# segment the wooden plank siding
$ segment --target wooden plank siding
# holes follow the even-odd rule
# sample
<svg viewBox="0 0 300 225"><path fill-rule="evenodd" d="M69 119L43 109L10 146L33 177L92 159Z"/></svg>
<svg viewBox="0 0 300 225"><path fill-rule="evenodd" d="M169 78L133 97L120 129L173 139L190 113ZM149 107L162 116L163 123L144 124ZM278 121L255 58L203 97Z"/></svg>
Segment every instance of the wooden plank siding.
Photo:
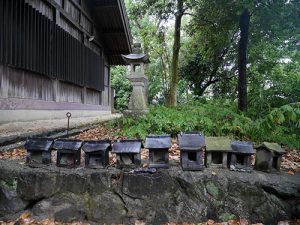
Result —
<svg viewBox="0 0 300 225"><path fill-rule="evenodd" d="M99 94L100 93L96 91L91 89L86 89L86 104L101 105L102 105L102 92Z"/></svg>
<svg viewBox="0 0 300 225"><path fill-rule="evenodd" d="M6 47L1 57L2 63L41 74L51 78L55 78L64 81L70 82L77 85L84 86L100 91L104 90L104 58L100 56L76 39L63 29L55 25L55 23L44 16L23 0L2 0L4 7L0 9L0 14L4 16L4 32L0 32L1 40L5 40L0 45ZM20 18L24 11L24 17L22 21ZM23 32L25 27L29 32Z"/></svg>
<svg viewBox="0 0 300 225"><path fill-rule="evenodd" d="M64 82L60 82L60 90L59 101L62 102L68 102L79 103L83 103L84 93L83 95L83 90L81 87L70 84Z"/></svg>
<svg viewBox="0 0 300 225"><path fill-rule="evenodd" d="M5 98L10 99L16 98L23 99L28 99L48 101L63 102L99 105L103 104L102 103L102 92L91 89L86 88L69 83L64 82L52 79L27 71L22 70L15 68L4 66L0 64L0 101Z"/></svg>
<svg viewBox="0 0 300 225"><path fill-rule="evenodd" d="M5 98L3 97L12 98L37 99L38 100L53 101L55 100L55 96L52 79L46 78L37 74L35 74L29 71L20 70L18 69L0 65L0 75L1 81L0 86L2 91L0 94L0 98Z"/></svg>
<svg viewBox="0 0 300 225"><path fill-rule="evenodd" d="M120 54L129 54L131 50L130 30L128 24L124 25L124 15L123 0L0 0L0 117L4 118L12 112L17 116L19 109L21 114L29 110L57 110L102 111L109 112L111 103L110 70L110 65L125 65ZM101 2L109 4L108 11ZM62 113L63 118L66 113Z"/></svg>

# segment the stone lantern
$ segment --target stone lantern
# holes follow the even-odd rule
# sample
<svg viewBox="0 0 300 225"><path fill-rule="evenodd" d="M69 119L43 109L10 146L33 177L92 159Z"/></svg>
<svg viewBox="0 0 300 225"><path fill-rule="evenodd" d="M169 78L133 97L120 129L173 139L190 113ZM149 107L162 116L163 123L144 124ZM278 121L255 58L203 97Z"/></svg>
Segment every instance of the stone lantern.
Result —
<svg viewBox="0 0 300 225"><path fill-rule="evenodd" d="M128 55L122 55L125 62L130 66L130 70L127 76L131 83L133 87L132 93L130 99L128 107L128 113L135 115L143 114L148 112L147 103L148 78L145 74L145 66L149 61L148 56L141 51L141 44L137 43L139 44L134 44L133 53Z"/></svg>

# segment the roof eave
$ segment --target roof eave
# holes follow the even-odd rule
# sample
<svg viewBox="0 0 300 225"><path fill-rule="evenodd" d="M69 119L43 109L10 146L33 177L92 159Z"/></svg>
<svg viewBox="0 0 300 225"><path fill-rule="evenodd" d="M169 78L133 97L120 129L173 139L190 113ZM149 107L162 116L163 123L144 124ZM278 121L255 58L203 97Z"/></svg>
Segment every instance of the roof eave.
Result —
<svg viewBox="0 0 300 225"><path fill-rule="evenodd" d="M123 0L117 0L120 11L122 17L122 21L125 32L126 37L127 41L128 49L129 49L129 53L132 53L132 38L131 31L129 25L129 20L126 12L126 8Z"/></svg>

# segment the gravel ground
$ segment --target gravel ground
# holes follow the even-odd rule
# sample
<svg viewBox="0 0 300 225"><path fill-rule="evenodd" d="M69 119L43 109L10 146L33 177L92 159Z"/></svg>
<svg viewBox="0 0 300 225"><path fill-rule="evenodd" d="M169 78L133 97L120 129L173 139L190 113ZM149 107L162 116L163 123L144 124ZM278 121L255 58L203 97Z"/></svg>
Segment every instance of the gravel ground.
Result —
<svg viewBox="0 0 300 225"><path fill-rule="evenodd" d="M3 124L0 124L0 138L4 138L9 136L18 135L26 133L39 132L43 132L58 129L62 129L67 128L67 118L65 119L44 120L40 120L29 122L15 122ZM71 118L70 121L70 128L80 127L88 125L107 121L118 118L122 115L120 114L104 114L106 115L102 115L95 117L89 117Z"/></svg>

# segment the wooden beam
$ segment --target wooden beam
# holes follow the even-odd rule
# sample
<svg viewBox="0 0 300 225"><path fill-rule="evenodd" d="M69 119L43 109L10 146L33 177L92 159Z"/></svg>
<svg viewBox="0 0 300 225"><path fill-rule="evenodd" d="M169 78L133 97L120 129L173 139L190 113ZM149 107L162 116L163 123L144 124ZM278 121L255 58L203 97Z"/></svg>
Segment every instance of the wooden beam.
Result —
<svg viewBox="0 0 300 225"><path fill-rule="evenodd" d="M132 45L131 31L129 27L129 23L128 16L127 16L125 7L124 2L123 0L117 0L119 7L122 20L123 24L124 29L125 27L125 32L127 40L128 48L130 52L132 52L132 48L131 43Z"/></svg>
<svg viewBox="0 0 300 225"><path fill-rule="evenodd" d="M113 9L119 7L116 5L102 5L104 6L100 5L96 5L95 8L97 9L101 9L106 10L112 8Z"/></svg>
<svg viewBox="0 0 300 225"><path fill-rule="evenodd" d="M103 35L105 36L109 36L112 35L110 36L115 35L125 35L125 32L123 31L108 31L108 32L104 30L103 33L104 31Z"/></svg>

